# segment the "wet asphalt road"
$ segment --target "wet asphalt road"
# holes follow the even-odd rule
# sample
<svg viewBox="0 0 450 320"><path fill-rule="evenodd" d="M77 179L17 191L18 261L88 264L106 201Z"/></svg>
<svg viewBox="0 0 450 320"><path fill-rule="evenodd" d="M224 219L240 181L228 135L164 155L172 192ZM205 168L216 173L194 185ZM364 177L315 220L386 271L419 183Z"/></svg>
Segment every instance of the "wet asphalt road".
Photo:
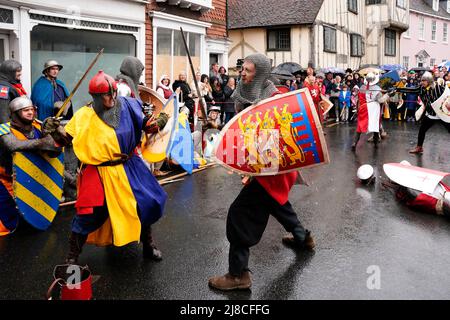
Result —
<svg viewBox="0 0 450 320"><path fill-rule="evenodd" d="M382 163L407 160L416 165L450 172L448 142L450 137L443 127L435 126L429 131L425 144L425 154L421 157L408 155L408 149L415 145L418 126L411 123L384 123L389 136L376 150L363 138L354 154L350 150L355 125L340 124L325 129L331 160L330 165L304 171L311 183L310 187L294 186L290 199L305 227L312 230L317 245L315 253L296 253L281 243L282 228L272 217L260 243L251 249L250 268L253 272L253 286L251 291L222 293L208 289L207 278L227 272L228 243L225 234L225 221L228 207L241 189L240 178L219 167L211 168L164 187L169 195L164 217L154 226L155 239L165 258L160 262L146 262L141 257L141 251L135 247L124 250L86 246L80 258L80 264L88 264L93 273L101 276L93 287L94 299L450 299L450 277L448 273L450 265L450 219L411 211L396 201L393 194L380 185L380 177L372 187L361 186L355 176L358 166L368 163L374 166L378 177L383 176ZM0 238L0 299L42 299L52 279L53 266L64 261L73 211L67 210L59 214L48 232L37 232L24 225L11 236ZM381 273L380 290L368 290L367 284L369 266L378 266Z"/></svg>

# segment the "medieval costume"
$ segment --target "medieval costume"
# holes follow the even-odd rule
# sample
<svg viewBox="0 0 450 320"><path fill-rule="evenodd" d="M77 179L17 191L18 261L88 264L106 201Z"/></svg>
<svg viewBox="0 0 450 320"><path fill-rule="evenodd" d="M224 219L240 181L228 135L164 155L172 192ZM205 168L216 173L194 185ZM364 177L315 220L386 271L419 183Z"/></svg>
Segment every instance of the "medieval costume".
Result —
<svg viewBox="0 0 450 320"><path fill-rule="evenodd" d="M323 114L320 106L321 96L321 90L317 84L316 83L314 76L311 76L306 79L304 83L304 88L308 89L310 93L315 107L321 123L323 122Z"/></svg>
<svg viewBox="0 0 450 320"><path fill-rule="evenodd" d="M48 71L53 67L57 67L60 71L64 67L54 60L50 60L45 63L43 71L42 70L43 75L34 83L31 96L31 99L37 108L38 114L37 119L42 120L54 116L57 111L55 107L60 107L69 95L68 90L63 82L55 77L52 77ZM73 110L71 105L64 114L64 118L68 120L73 116Z"/></svg>
<svg viewBox="0 0 450 320"><path fill-rule="evenodd" d="M230 243L229 256L229 272L223 276L216 277L209 279L209 286L221 290L247 289L251 287L251 280L248 267L250 248L259 242L266 227L270 214L275 217L291 235L283 238L283 242L301 248L311 249L315 246L309 231L305 230L288 200L288 194L298 175L297 171L278 175L256 177L246 184L230 207L228 213L226 230L227 238ZM278 93L276 87L268 79L271 69L271 61L263 54L252 54L245 59L242 72L242 78L232 96L235 101L237 110L242 110Z"/></svg>
<svg viewBox="0 0 450 320"><path fill-rule="evenodd" d="M72 142L75 153L84 166L79 176L79 184L78 199L76 203L77 214L73 221L70 248L66 263L76 263L85 241L102 246L108 245L123 246L132 242L143 240L145 257L161 260L161 254L153 244L150 226L162 216L167 195L134 149L141 143L142 129L147 133L152 133L162 128L167 120L154 122L144 118L141 101L133 98L123 97L116 97L117 87L113 78L101 71L89 82L89 91L93 98L93 105L82 107L63 129L57 119L51 118L44 121L44 130L51 132L57 142L64 145Z"/></svg>
<svg viewBox="0 0 450 320"><path fill-rule="evenodd" d="M116 76L116 80L118 81L117 88L119 96L128 97L139 99L139 94L138 87L140 82L139 81L144 69L144 66L141 61L137 58L130 56L124 59L121 65L120 70L120 74Z"/></svg>
<svg viewBox="0 0 450 320"><path fill-rule="evenodd" d="M397 199L412 209L418 211L425 213L441 215L450 218L450 185L446 182L446 178L450 177L449 173L412 166L407 160L400 163L390 163L384 165L384 171L391 181L382 183L385 186L393 189Z"/></svg>
<svg viewBox="0 0 450 320"><path fill-rule="evenodd" d="M158 93L167 100L172 96L173 92L171 88L170 87L170 81L171 83L169 76L166 75L162 75L156 89L157 93ZM165 81L167 81L167 84L164 84Z"/></svg>
<svg viewBox="0 0 450 320"><path fill-rule="evenodd" d="M434 82L432 74L428 72L425 72L422 77L422 85L417 87L397 88L396 91L402 93L413 93L418 94L425 107L425 114L422 118L421 126L420 126L417 145L414 149L410 150L410 153L419 154L423 153L423 145L426 133L433 125L440 123L445 126L450 133L450 123L447 123L439 119L434 110L432 104L441 97L445 90L445 84L439 84Z"/></svg>
<svg viewBox="0 0 450 320"><path fill-rule="evenodd" d="M0 236L6 235L14 231L18 226L20 214L19 210L14 199L13 182L13 153L25 151L37 152L42 151L50 151L57 155L62 151L55 147L55 141L49 136L43 137L39 123L34 120L35 109L31 101L26 97L18 97L13 100L9 106L11 117L11 122L0 124ZM23 115L23 111L28 108L32 108L33 116L27 118ZM54 200L59 202L59 198ZM36 194L37 198L41 195Z"/></svg>
<svg viewBox="0 0 450 320"><path fill-rule="evenodd" d="M372 73L366 75L366 84L361 87L358 96L358 105L359 103L357 118L357 128L353 144L352 145L352 150L355 150L358 142L362 133L374 133L373 138L374 145L376 148L380 138L379 135L380 130L381 110L380 104L384 103L389 97L386 93L384 96L381 92L381 88L377 85L379 78Z"/></svg>
<svg viewBox="0 0 450 320"><path fill-rule="evenodd" d="M2 62L0 66L0 123L7 123L10 119L9 104L13 99L27 94L16 74L22 70L22 65L18 61L12 60L7 60Z"/></svg>

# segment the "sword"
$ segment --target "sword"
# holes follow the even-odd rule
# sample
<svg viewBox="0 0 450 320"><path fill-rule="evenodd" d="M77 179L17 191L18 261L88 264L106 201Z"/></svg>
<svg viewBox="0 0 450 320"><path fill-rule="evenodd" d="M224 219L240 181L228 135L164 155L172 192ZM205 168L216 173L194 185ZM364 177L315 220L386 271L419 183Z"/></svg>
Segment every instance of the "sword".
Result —
<svg viewBox="0 0 450 320"><path fill-rule="evenodd" d="M92 68L99 58L101 54L103 54L104 49L102 48L97 54L96 56L87 69L80 80L79 80L70 94L66 99L61 107L55 116L55 118L59 118L63 113L67 107L70 101L79 87L86 77L89 72Z"/></svg>

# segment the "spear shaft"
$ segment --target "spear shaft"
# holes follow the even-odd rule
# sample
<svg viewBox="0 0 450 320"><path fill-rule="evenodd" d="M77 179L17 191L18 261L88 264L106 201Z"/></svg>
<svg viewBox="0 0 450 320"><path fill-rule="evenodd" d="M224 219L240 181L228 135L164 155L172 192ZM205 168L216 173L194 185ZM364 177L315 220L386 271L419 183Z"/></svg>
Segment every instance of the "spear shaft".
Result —
<svg viewBox="0 0 450 320"><path fill-rule="evenodd" d="M79 87L86 77L89 72L92 68L99 58L101 54L103 54L104 49L102 48L98 53L85 72L82 77L77 83L70 94L66 99L61 107L57 113L55 117L57 118L61 116L67 107L70 101L73 97Z"/></svg>

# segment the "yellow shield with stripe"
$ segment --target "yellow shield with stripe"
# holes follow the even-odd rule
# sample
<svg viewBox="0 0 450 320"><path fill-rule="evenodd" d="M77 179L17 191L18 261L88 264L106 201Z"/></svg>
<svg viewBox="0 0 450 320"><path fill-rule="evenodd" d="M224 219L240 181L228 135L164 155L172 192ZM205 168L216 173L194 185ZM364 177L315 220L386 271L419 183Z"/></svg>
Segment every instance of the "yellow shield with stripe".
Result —
<svg viewBox="0 0 450 320"><path fill-rule="evenodd" d="M51 158L43 154L28 152L16 152L13 157L13 163L14 181L13 185L15 200L18 208L26 221L36 228L42 230L46 230L50 225L57 213L63 192L64 153L55 158Z"/></svg>

